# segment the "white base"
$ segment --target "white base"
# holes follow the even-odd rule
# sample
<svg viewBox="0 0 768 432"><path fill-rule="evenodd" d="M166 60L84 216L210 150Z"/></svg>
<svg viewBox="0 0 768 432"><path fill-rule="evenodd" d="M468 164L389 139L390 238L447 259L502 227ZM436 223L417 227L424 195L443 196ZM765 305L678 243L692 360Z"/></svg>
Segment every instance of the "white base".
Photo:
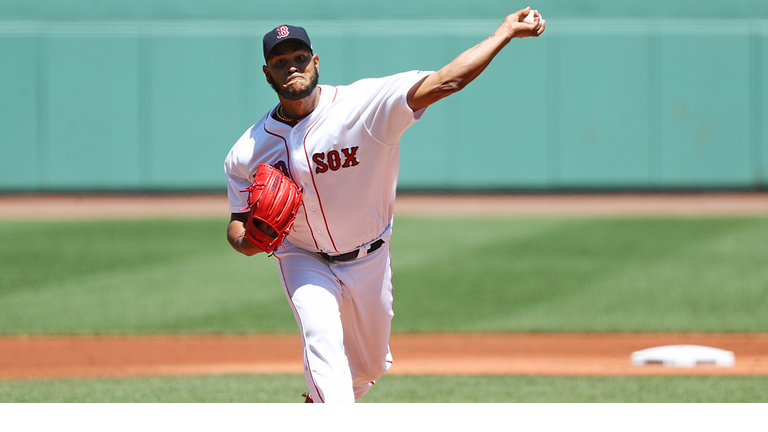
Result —
<svg viewBox="0 0 768 432"><path fill-rule="evenodd" d="M730 367L734 366L735 362L735 357L733 352L711 347L692 345L672 345L646 349L632 353L631 358L633 366L656 365L660 365L674 367L684 367L707 366Z"/></svg>

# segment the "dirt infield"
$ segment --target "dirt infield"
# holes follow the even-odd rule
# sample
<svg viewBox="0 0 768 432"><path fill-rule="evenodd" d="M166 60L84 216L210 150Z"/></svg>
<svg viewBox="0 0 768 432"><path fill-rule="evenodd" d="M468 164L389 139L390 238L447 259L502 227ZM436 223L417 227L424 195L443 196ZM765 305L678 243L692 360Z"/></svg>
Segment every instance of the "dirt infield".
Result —
<svg viewBox="0 0 768 432"><path fill-rule="evenodd" d="M392 337L391 345L395 361L391 374L515 374L560 375L768 375L768 334L427 334L407 335L399 334ZM0 379L248 373L302 373L301 348L298 335L222 336L201 336L61 337L35 336L0 337ZM519 195L401 195L396 203L397 215L441 215L598 216L682 216L737 215L768 216L768 193L743 194L641 194L591 195L587 194ZM222 194L173 196L159 195L106 196L94 195L0 195L0 219L56 218L60 219L190 217L228 217L226 196ZM737 365L729 368L706 366L691 368L673 368L658 366L633 367L629 359L632 352L651 347L678 344L704 345L734 351Z"/></svg>
<svg viewBox="0 0 768 432"><path fill-rule="evenodd" d="M656 375L768 375L768 334L395 334L390 341L395 362L389 374L500 375L627 376ZM0 379L88 377L112 377L249 373L302 373L301 347L298 335L204 336L182 336L0 337ZM734 367L701 366L688 368L656 366L633 366L630 360L631 352L647 348L675 344L705 345L733 351L737 360Z"/></svg>

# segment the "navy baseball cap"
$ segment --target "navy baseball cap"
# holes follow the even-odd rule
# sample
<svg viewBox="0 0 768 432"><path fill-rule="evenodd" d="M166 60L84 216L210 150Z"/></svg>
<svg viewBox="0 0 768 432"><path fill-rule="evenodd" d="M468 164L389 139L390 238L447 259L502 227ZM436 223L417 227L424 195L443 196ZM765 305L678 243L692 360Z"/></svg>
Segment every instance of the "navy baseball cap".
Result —
<svg viewBox="0 0 768 432"><path fill-rule="evenodd" d="M312 51L312 44L306 31L304 28L290 25L281 25L272 30L264 35L263 44L264 57L266 61L270 52L277 44L285 41L292 40L301 42L307 46Z"/></svg>

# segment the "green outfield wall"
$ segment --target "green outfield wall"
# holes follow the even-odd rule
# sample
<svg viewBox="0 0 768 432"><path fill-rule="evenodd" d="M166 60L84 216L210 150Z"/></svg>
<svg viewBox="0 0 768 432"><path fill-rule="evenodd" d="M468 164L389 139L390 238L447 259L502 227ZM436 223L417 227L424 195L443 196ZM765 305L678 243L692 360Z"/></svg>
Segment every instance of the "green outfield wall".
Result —
<svg viewBox="0 0 768 432"><path fill-rule="evenodd" d="M162 191L225 190L223 159L235 140L277 100L262 76L261 35L278 24L288 23L307 27L320 58L322 83L338 85L412 69L435 70L492 33L506 14L527 5L494 0L481 2L392 0L385 2L342 0L285 2L174 0L97 1L89 0L2 0L0 6L0 192L51 191ZM400 189L475 190L528 190L597 189L626 190L711 189L762 189L768 186L768 1L614 1L542 0L531 4L547 18L547 32L539 39L514 40L466 90L434 105L402 138Z"/></svg>

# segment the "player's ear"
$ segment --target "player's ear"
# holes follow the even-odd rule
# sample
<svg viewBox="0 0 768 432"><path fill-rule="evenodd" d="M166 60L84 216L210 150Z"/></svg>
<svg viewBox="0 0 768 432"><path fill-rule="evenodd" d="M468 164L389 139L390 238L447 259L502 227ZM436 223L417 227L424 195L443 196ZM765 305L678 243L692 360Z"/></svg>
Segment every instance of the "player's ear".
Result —
<svg viewBox="0 0 768 432"><path fill-rule="evenodd" d="M263 71L265 75L267 83L271 85L273 82L271 75L267 66L263 66Z"/></svg>

